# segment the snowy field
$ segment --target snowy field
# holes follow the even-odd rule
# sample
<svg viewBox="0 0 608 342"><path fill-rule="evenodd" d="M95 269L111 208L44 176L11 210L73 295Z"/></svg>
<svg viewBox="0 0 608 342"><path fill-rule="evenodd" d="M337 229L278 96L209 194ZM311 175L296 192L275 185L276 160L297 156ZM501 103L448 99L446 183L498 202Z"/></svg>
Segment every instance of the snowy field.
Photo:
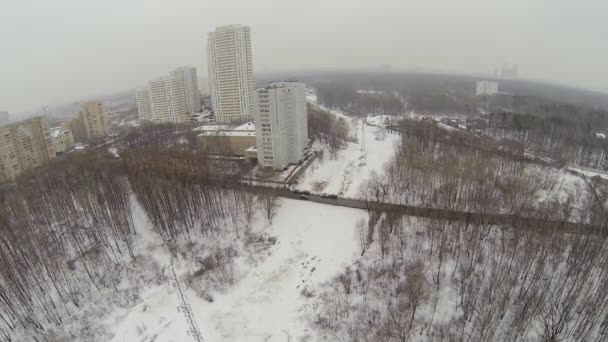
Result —
<svg viewBox="0 0 608 342"><path fill-rule="evenodd" d="M206 341L298 341L304 338L312 338L314 334L305 318L310 313L312 301L303 294L313 291L353 262L359 249L357 224L367 217L364 211L328 206L301 201L283 199L278 213L271 226L266 228L261 218L253 228L276 237L278 242L269 250L269 256L251 269L246 270L244 277L231 288L220 294L214 294L211 303L200 298L192 291L185 291L201 331ZM184 317L177 309L179 303L176 291L168 284L149 288L142 296L142 301L130 309L118 311L106 318L106 322L113 327L113 342L132 341L148 342L179 341L188 341L192 339L187 334L188 327ZM158 262L169 262L164 251L157 249L154 254L160 255ZM240 268L244 270L250 267L242 260Z"/></svg>
<svg viewBox="0 0 608 342"><path fill-rule="evenodd" d="M318 157L306 171L299 177L296 189L310 191L314 193L322 193L335 194L342 197L353 198L361 197L360 192L361 185L367 181L374 172L380 174L384 173L384 165L394 156L395 146L399 141L399 135L390 133L382 127L366 125L364 146L361 138L364 124L362 120L344 115L335 111L330 111L336 115L343 117L350 122L351 132L356 138L356 142L350 142L346 148L339 151L335 159L331 158L329 152L325 150L322 157Z"/></svg>

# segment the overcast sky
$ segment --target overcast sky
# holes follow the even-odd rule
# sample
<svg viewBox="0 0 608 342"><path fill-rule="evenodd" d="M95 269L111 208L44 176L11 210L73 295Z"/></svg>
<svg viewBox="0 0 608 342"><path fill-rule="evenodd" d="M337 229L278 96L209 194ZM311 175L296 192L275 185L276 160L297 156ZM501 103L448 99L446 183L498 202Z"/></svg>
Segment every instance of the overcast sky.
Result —
<svg viewBox="0 0 608 342"><path fill-rule="evenodd" d="M52 105L139 87L152 78L163 75L173 68L182 65L195 65L203 78L207 74L205 44L207 33L217 26L236 23L252 26L254 72L283 71L322 68L370 68L389 63L394 69L411 69L418 68L470 73L490 73L504 63L517 63L522 78L552 81L608 92L608 1L604 0L495 0L369 0L216 0L0 0L0 110L19 112L39 108L44 104Z"/></svg>

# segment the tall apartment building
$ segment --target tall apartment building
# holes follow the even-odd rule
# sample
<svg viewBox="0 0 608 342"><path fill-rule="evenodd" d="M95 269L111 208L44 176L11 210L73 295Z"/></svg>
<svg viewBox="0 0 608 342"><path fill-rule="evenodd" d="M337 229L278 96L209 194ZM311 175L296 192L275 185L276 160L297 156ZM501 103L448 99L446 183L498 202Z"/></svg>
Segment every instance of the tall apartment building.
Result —
<svg viewBox="0 0 608 342"><path fill-rule="evenodd" d="M4 124L8 123L9 119L9 115L8 111L0 111L0 124Z"/></svg>
<svg viewBox="0 0 608 342"><path fill-rule="evenodd" d="M82 122L88 140L96 139L105 137L108 133L107 113L103 109L101 102L97 101L91 101L86 103L85 103L79 113L79 118Z"/></svg>
<svg viewBox="0 0 608 342"><path fill-rule="evenodd" d="M67 130L71 132L74 142L85 142L88 140L86 132L83 121L78 117L72 119L68 121L62 122L61 126L63 130Z"/></svg>
<svg viewBox="0 0 608 342"><path fill-rule="evenodd" d="M171 72L171 76L178 82L183 84L185 93L186 109L189 114L198 113L201 108L201 96L200 91L198 85L198 79L197 72L196 68L192 67L181 67L176 69Z"/></svg>
<svg viewBox="0 0 608 342"><path fill-rule="evenodd" d="M55 157L55 152L50 134L46 117L35 117L23 121L0 127L0 181L8 181L12 180L21 173L28 169L39 166Z"/></svg>
<svg viewBox="0 0 608 342"><path fill-rule="evenodd" d="M209 33L207 44L209 91L217 122L237 122L251 121L253 114L253 101L254 85L250 30L249 26L233 25L217 27L215 32Z"/></svg>
<svg viewBox="0 0 608 342"><path fill-rule="evenodd" d="M101 102L97 101L89 101L84 104L79 112L77 117L62 123L62 129L71 131L74 142L84 142L105 137L108 133L108 122L107 115L102 106Z"/></svg>
<svg viewBox="0 0 608 342"><path fill-rule="evenodd" d="M498 83L484 80L479 80L476 84L476 94L477 96L488 95L490 96L498 93Z"/></svg>
<svg viewBox="0 0 608 342"><path fill-rule="evenodd" d="M196 69L192 67L181 67L172 71L168 77L159 78L148 82L147 86L143 89L137 92L136 96L138 111L138 115L141 120L149 121L158 123L167 122L177 123L186 121L187 114L197 113L200 109L200 94L198 85Z"/></svg>
<svg viewBox="0 0 608 342"><path fill-rule="evenodd" d="M255 94L254 106L258 163L265 167L271 167L276 170L283 169L288 163L296 163L301 159L303 150L308 142L308 128L305 84L298 82L272 82L267 87L258 89Z"/></svg>

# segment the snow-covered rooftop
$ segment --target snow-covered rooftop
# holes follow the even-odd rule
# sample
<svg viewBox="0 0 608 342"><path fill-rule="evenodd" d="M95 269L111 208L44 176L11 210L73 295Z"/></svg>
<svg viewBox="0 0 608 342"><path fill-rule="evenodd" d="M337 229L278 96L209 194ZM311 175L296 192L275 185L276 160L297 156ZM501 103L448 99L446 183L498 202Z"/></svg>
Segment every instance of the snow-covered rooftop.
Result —
<svg viewBox="0 0 608 342"><path fill-rule="evenodd" d="M233 129L235 131L255 131L255 126L253 122L247 122Z"/></svg>
<svg viewBox="0 0 608 342"><path fill-rule="evenodd" d="M201 136L255 136L255 127L253 122L248 122L235 127L227 125L205 125L195 128L194 130L203 132L198 135Z"/></svg>
<svg viewBox="0 0 608 342"><path fill-rule="evenodd" d="M68 132L69 131L65 130L58 128L60 129L54 129L50 131L50 135L54 138L60 137L59 136L60 134L64 134Z"/></svg>
<svg viewBox="0 0 608 342"><path fill-rule="evenodd" d="M215 131L203 131L205 132L199 134L199 136L255 136L255 131L233 131L231 130L227 131L221 130L217 130Z"/></svg>
<svg viewBox="0 0 608 342"><path fill-rule="evenodd" d="M195 131L212 131L225 130L230 128L230 126L226 125L202 125L204 126L200 126L193 129Z"/></svg>

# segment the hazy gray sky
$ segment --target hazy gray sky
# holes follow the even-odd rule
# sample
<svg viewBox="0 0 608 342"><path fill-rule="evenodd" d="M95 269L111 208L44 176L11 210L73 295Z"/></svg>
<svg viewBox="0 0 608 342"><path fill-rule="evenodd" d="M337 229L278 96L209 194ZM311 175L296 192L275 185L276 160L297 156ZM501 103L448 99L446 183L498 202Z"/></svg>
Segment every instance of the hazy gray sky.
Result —
<svg viewBox="0 0 608 342"><path fill-rule="evenodd" d="M142 86L149 79L159 76L180 65L195 65L202 76L207 74L205 48L206 34L217 26L236 23L252 26L254 72L280 71L322 68L368 68L388 63L395 69L425 68L458 72L489 73L504 63L518 63L520 77L554 81L608 92L608 1L604 0L495 0L378 0L370 1L348 0L216 0L0 0L0 108L15 112L36 109L45 104L58 104Z"/></svg>

